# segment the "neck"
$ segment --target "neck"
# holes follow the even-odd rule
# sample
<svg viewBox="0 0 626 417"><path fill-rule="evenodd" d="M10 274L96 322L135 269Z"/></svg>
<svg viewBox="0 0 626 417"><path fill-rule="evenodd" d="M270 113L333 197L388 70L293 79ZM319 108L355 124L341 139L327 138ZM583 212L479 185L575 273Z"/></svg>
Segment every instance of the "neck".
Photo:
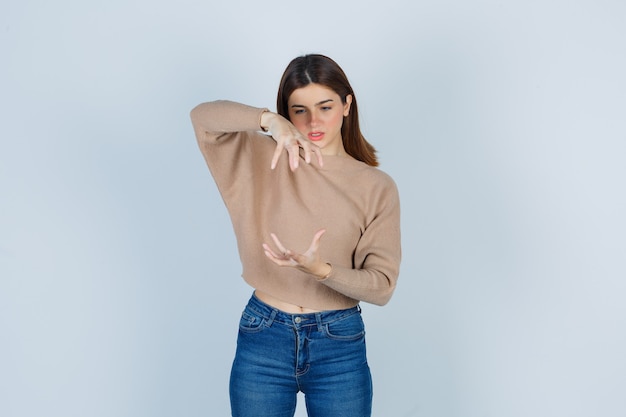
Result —
<svg viewBox="0 0 626 417"><path fill-rule="evenodd" d="M341 140L338 145L338 146L330 148L329 147L325 147L321 149L321 152L323 156L346 156L348 155L344 148L343 143Z"/></svg>

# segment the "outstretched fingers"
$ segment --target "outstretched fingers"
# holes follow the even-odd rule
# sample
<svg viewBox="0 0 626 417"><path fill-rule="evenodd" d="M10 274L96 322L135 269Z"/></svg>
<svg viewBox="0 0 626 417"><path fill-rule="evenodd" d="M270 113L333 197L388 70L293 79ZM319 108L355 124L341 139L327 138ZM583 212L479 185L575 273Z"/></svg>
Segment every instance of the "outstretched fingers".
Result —
<svg viewBox="0 0 626 417"><path fill-rule="evenodd" d="M276 147L271 162L271 169L275 169L281 156L285 150L288 154L288 160L291 171L295 171L299 167L300 151L302 147L304 154L304 158L307 164L311 163L312 153L316 155L319 165L323 167L323 160L321 150L317 145L307 139L289 120L275 113L268 112L264 112L262 116L261 125L264 130L269 131L272 137L276 142Z"/></svg>
<svg viewBox="0 0 626 417"><path fill-rule="evenodd" d="M316 233L313 238L310 246L308 250L307 249L307 254L312 255L317 255L319 248L320 241L322 236L326 231L325 229L322 229L317 232Z"/></svg>
<svg viewBox="0 0 626 417"><path fill-rule="evenodd" d="M279 159L282 154L284 148L282 144L277 142L277 143L271 162L271 168L272 170L276 168Z"/></svg>
<svg viewBox="0 0 626 417"><path fill-rule="evenodd" d="M327 230L321 229L315 233L308 249L303 253L298 253L286 248L274 233L270 233L274 245L273 247L266 243L262 244L266 257L279 266L290 266L295 267L309 273L317 273L319 266L323 263L320 258L319 250L321 238Z"/></svg>
<svg viewBox="0 0 626 417"><path fill-rule="evenodd" d="M280 241L276 235L277 234L271 233L270 234L270 235L276 246L282 253L282 254L286 255L289 252Z"/></svg>
<svg viewBox="0 0 626 417"><path fill-rule="evenodd" d="M300 145L296 142L291 144L286 147L289 159L290 170L295 171L299 166L299 160L300 156L299 153Z"/></svg>
<svg viewBox="0 0 626 417"><path fill-rule="evenodd" d="M303 148L305 160L308 165L311 161L311 155L313 152L317 158L319 166L323 166L323 159L322 155L321 150L318 146L306 140L303 140L300 145Z"/></svg>
<svg viewBox="0 0 626 417"><path fill-rule="evenodd" d="M278 251L274 251L267 243L263 243L263 247L265 255L271 260L278 265L283 266L292 266L298 263L294 258L294 253L290 250L284 247L276 235L272 233L271 236L273 240Z"/></svg>
<svg viewBox="0 0 626 417"><path fill-rule="evenodd" d="M300 161L300 148L302 148L305 162L310 165L312 156L313 153L317 159L319 165L323 167L323 159L321 149L316 145L311 143L307 140L299 135L297 135L291 140L276 140L277 144L271 161L271 170L275 169L281 156L285 152L287 152L289 164L291 171L295 171L299 167Z"/></svg>

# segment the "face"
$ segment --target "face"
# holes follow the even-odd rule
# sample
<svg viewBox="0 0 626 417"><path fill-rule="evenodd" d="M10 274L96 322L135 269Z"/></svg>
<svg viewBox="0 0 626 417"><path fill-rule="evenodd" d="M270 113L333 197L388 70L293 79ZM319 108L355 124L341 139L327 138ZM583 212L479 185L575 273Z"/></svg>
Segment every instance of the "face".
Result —
<svg viewBox="0 0 626 417"><path fill-rule="evenodd" d="M348 115L352 99L351 95L346 96L346 104L342 103L341 97L331 89L314 83L295 90L288 99L288 110L290 119L299 132L320 147L323 155L336 155L345 154L342 140L341 129L344 117Z"/></svg>

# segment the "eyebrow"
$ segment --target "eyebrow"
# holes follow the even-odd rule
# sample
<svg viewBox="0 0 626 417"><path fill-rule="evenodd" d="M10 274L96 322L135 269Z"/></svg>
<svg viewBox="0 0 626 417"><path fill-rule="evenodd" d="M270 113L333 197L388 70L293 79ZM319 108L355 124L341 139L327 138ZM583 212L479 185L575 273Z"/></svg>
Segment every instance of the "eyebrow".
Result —
<svg viewBox="0 0 626 417"><path fill-rule="evenodd" d="M321 101L315 104L315 106L318 106L329 102L333 102L335 100L331 99L327 99L322 101ZM292 108L297 107L306 107L306 106L298 104L294 104L291 106Z"/></svg>

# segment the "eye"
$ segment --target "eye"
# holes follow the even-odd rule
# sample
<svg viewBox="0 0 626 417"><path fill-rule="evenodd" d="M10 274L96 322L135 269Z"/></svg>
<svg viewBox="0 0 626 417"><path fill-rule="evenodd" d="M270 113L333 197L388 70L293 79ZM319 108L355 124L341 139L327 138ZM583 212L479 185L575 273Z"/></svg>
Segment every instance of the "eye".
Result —
<svg viewBox="0 0 626 417"><path fill-rule="evenodd" d="M303 109L295 109L294 112L294 114L301 114L305 112L305 110Z"/></svg>
<svg viewBox="0 0 626 417"><path fill-rule="evenodd" d="M330 106L324 106L320 108L324 111L332 110L331 109L333 108Z"/></svg>

